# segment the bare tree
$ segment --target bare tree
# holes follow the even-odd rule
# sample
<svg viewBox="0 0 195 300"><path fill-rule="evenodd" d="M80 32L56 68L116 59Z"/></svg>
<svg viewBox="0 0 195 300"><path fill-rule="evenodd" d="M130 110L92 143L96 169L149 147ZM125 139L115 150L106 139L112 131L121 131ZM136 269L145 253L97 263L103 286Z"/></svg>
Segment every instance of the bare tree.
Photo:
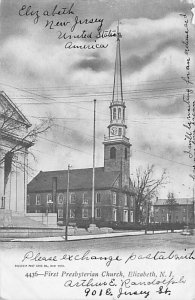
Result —
<svg viewBox="0 0 195 300"><path fill-rule="evenodd" d="M18 119L17 116L17 111L9 107L5 107L0 113L0 134L2 138L8 138L10 134L11 135L16 137L20 137L14 147L13 147L8 151L13 152L17 152L21 150L24 146L25 142L29 143L32 145L34 144L40 134L44 133L50 129L52 125L53 119L52 121L52 117L48 117L47 119L41 120L41 118L39 124L35 124L33 127L29 122L29 125L25 124Z"/></svg>
<svg viewBox="0 0 195 300"><path fill-rule="evenodd" d="M40 119L39 123L32 126L26 118L26 122L21 121L18 115L17 106L15 109L9 105L5 105L1 107L0 114L0 137L1 141L0 150L0 167L2 167L4 163L8 160L8 164L16 165L19 169L23 170L25 167L23 161L17 159L17 154L22 152L24 153L29 148L34 145L34 144L40 135L46 132L51 128L53 121L51 117L43 120ZM32 150L27 152L35 159L35 156ZM15 141L14 145L11 146L10 139Z"/></svg>
<svg viewBox="0 0 195 300"><path fill-rule="evenodd" d="M166 171L164 170L159 178L153 178L154 176L154 165L150 166L148 166L144 171L141 167L136 170L136 175L134 181L133 179L133 183L135 190L136 195L135 212L135 219L137 223L143 223L148 217L148 211L150 203L151 200L157 195L158 191L159 188L167 183Z"/></svg>

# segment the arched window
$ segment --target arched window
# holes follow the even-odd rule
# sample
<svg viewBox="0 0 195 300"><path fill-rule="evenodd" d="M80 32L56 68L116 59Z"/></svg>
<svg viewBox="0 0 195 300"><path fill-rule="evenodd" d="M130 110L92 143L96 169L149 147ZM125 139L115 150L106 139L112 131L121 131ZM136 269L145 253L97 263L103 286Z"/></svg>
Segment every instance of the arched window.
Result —
<svg viewBox="0 0 195 300"><path fill-rule="evenodd" d="M124 206L128 206L128 201L127 194L125 194L124 197Z"/></svg>
<svg viewBox="0 0 195 300"><path fill-rule="evenodd" d="M130 198L130 206L131 208L134 207L134 199L132 195Z"/></svg>
<svg viewBox="0 0 195 300"><path fill-rule="evenodd" d="M125 148L125 158L127 161L127 148Z"/></svg>
<svg viewBox="0 0 195 300"><path fill-rule="evenodd" d="M115 159L116 157L116 148L114 147L113 146L110 150L110 157L111 159Z"/></svg>
<svg viewBox="0 0 195 300"><path fill-rule="evenodd" d="M112 122L112 109L110 109L110 118Z"/></svg>
<svg viewBox="0 0 195 300"><path fill-rule="evenodd" d="M101 218L101 208L96 208L95 210L95 214L96 218Z"/></svg>
<svg viewBox="0 0 195 300"><path fill-rule="evenodd" d="M58 209L58 219L63 219L63 209Z"/></svg>
<svg viewBox="0 0 195 300"><path fill-rule="evenodd" d="M70 196L70 203L73 204L74 204L76 200L76 196L75 193L71 193Z"/></svg>
<svg viewBox="0 0 195 300"><path fill-rule="evenodd" d="M115 221L116 223L117 219L117 209L114 208L113 211L113 221Z"/></svg>
<svg viewBox="0 0 195 300"><path fill-rule="evenodd" d="M63 204L64 200L64 196L61 192L58 196L58 204Z"/></svg>
<svg viewBox="0 0 195 300"><path fill-rule="evenodd" d="M122 128L119 128L118 133L119 136L123 135L122 134Z"/></svg>
<svg viewBox="0 0 195 300"><path fill-rule="evenodd" d="M41 203L41 196L42 195L38 194L36 196L36 205L40 205Z"/></svg>
<svg viewBox="0 0 195 300"><path fill-rule="evenodd" d="M88 208L83 208L82 211L82 218L88 218L89 216L88 212Z"/></svg>
<svg viewBox="0 0 195 300"><path fill-rule="evenodd" d="M115 121L116 117L116 108L113 108L113 118Z"/></svg>
<svg viewBox="0 0 195 300"><path fill-rule="evenodd" d="M47 194L47 203L51 203L52 201L52 194Z"/></svg>
<svg viewBox="0 0 195 300"><path fill-rule="evenodd" d="M118 108L118 119L121 119L121 108Z"/></svg>
<svg viewBox="0 0 195 300"><path fill-rule="evenodd" d="M101 201L101 194L100 193L96 193L96 203L100 203Z"/></svg>
<svg viewBox="0 0 195 300"><path fill-rule="evenodd" d="M125 109L123 107L123 119L125 122Z"/></svg>
<svg viewBox="0 0 195 300"><path fill-rule="evenodd" d="M116 200L117 196L116 192L113 192L113 205L116 205Z"/></svg>
<svg viewBox="0 0 195 300"><path fill-rule="evenodd" d="M70 208L69 215L69 217L74 219L75 217L75 209Z"/></svg>
<svg viewBox="0 0 195 300"><path fill-rule="evenodd" d="M83 194L83 202L81 203L85 204L89 204L88 203L87 193L85 191Z"/></svg>

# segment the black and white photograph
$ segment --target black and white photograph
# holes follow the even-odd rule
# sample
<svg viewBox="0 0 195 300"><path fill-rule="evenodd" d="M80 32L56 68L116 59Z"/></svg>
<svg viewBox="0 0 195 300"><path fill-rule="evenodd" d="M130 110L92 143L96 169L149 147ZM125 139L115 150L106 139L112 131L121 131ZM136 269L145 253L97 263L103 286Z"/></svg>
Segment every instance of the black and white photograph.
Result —
<svg viewBox="0 0 195 300"><path fill-rule="evenodd" d="M195 300L195 93L195 0L0 0L0 300L67 300L71 299L134 300Z"/></svg>

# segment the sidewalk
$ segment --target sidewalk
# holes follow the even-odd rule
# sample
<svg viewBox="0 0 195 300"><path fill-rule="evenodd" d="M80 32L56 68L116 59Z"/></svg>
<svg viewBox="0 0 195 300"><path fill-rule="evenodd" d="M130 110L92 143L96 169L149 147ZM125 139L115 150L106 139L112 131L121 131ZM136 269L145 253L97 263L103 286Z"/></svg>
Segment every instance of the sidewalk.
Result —
<svg viewBox="0 0 195 300"><path fill-rule="evenodd" d="M111 238L117 237L132 236L136 236L145 235L145 231L125 231L123 232L118 232L106 233L98 234L82 235L68 236L68 241L88 240L91 239ZM39 241L46 242L64 242L65 237L64 236L60 236L58 237L50 237L30 238L24 238L12 239L9 241L14 242L41 242ZM158 231L152 232L154 231L149 231L148 230L147 235L160 234L165 233L169 233L172 231L170 230L161 230L163 231ZM181 230L176 230L173 232L181 232Z"/></svg>

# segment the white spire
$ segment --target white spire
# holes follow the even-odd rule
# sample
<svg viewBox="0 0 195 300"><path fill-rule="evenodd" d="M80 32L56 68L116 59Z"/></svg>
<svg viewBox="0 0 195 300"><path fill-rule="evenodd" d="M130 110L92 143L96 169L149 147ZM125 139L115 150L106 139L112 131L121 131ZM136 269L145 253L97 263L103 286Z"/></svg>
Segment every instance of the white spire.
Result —
<svg viewBox="0 0 195 300"><path fill-rule="evenodd" d="M116 55L115 62L114 79L113 90L112 101L115 102L119 102L117 101L123 102L123 96L122 81L122 77L121 62L121 58L120 43L120 39L122 36L120 32L119 31L119 22L118 20L117 31L117 38Z"/></svg>

